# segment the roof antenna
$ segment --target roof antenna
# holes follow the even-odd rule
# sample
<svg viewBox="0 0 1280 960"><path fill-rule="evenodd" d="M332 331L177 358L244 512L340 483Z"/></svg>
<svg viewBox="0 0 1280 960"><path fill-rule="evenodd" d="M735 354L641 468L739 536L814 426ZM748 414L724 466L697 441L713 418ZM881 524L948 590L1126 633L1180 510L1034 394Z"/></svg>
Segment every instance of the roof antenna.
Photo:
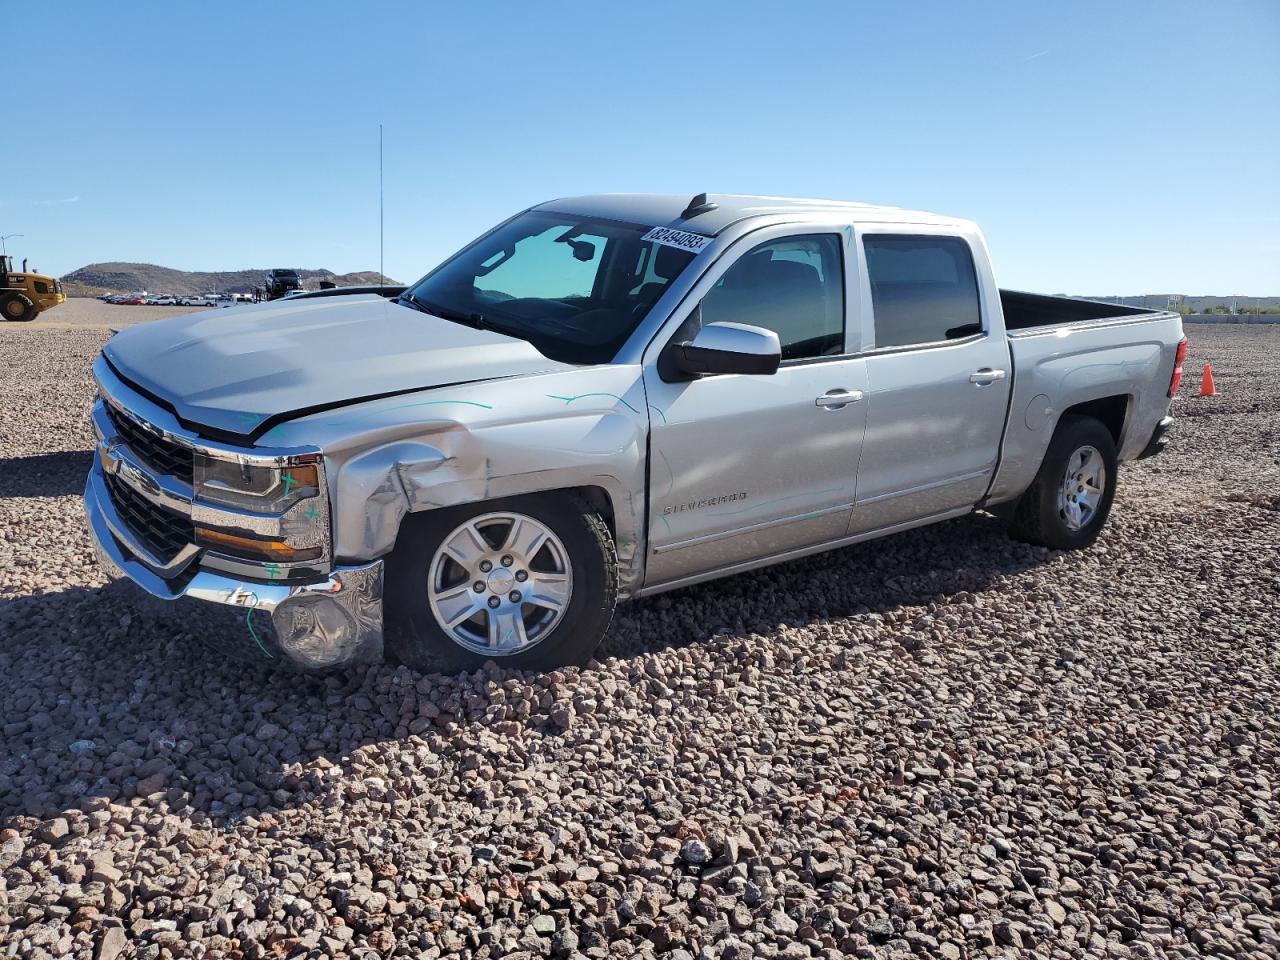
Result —
<svg viewBox="0 0 1280 960"><path fill-rule="evenodd" d="M694 197L686 208L681 214L680 219L689 219L718 208L718 204L708 202L708 197L707 193L700 193Z"/></svg>
<svg viewBox="0 0 1280 960"><path fill-rule="evenodd" d="M384 214L383 191L383 124L379 123L379 231L380 235L379 278L379 289L385 285L384 258Z"/></svg>

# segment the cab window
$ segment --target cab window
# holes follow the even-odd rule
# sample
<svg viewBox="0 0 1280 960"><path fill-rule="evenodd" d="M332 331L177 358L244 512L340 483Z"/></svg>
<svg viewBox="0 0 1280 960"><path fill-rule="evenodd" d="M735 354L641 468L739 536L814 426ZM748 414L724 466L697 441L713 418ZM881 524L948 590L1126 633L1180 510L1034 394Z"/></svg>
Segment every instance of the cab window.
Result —
<svg viewBox="0 0 1280 960"><path fill-rule="evenodd" d="M981 314L975 270L968 244L960 237L868 234L863 238L874 313L875 343L877 347L911 346L970 336L982 332Z"/></svg>
<svg viewBox="0 0 1280 960"><path fill-rule="evenodd" d="M785 238L760 245L733 264L700 302L700 323L733 322L766 328L778 333L783 361L838 355L844 353L844 283L840 239L829 233Z"/></svg>

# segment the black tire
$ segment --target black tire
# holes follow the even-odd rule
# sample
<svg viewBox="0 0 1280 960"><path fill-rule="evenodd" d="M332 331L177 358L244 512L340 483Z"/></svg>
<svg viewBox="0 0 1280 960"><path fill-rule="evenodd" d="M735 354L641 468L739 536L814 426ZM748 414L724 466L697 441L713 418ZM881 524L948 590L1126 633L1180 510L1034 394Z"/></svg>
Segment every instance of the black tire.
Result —
<svg viewBox="0 0 1280 960"><path fill-rule="evenodd" d="M1118 464L1114 440L1107 427L1092 417L1068 414L1062 418L1052 438L1041 466L1033 482L1017 502L1010 521L1011 532L1018 539L1055 549L1081 549L1095 542L1107 520L1116 489ZM1078 529L1073 529L1060 507L1059 491L1067 471L1069 459L1084 447L1092 447L1101 454L1106 474L1102 494L1095 509Z"/></svg>
<svg viewBox="0 0 1280 960"><path fill-rule="evenodd" d="M419 670L450 673L473 669L490 659L506 667L540 670L587 662L598 647L611 622L617 600L618 578L615 546L605 521L582 499L569 495L546 494L514 497L413 514L404 519L395 546L386 563L384 601L386 651L392 659ZM572 591L563 616L544 638L522 652L501 656L479 654L458 643L440 626L431 608L428 589L432 560L445 538L469 519L497 512L521 513L545 525L561 540L572 566Z"/></svg>
<svg viewBox="0 0 1280 960"><path fill-rule="evenodd" d="M19 322L27 322L33 320L36 316L38 311L33 301L24 294L19 292L10 292L0 295L0 314L5 320Z"/></svg>

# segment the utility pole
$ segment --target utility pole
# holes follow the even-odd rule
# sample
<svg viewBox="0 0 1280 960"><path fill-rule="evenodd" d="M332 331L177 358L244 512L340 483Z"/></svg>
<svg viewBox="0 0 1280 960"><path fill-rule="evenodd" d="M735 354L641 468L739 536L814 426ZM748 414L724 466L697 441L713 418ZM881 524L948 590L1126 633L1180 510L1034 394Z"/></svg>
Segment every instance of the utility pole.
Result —
<svg viewBox="0 0 1280 960"><path fill-rule="evenodd" d="M379 219L380 231L379 286L383 286L385 282L384 259L384 199L383 176L383 124L379 123Z"/></svg>
<svg viewBox="0 0 1280 960"><path fill-rule="evenodd" d="M5 240L6 242L8 238L23 237L26 235L18 234L11 234L0 236L0 255L7 255L7 250L4 245Z"/></svg>

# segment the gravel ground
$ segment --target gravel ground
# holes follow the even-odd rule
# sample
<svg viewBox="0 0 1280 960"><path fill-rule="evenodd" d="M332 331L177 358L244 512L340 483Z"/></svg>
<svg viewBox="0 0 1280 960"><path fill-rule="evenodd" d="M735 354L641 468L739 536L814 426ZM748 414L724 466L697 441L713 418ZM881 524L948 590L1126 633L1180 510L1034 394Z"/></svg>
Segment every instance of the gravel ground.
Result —
<svg viewBox="0 0 1280 960"><path fill-rule="evenodd" d="M0 372L7 409L0 423L0 827L0 940L6 956L159 957L443 956L666 957L1277 956L1280 951L1280 772L1276 712L1280 687L1280 327L1193 327L1189 370L1213 361L1220 397L1180 400L1174 446L1164 456L1125 468L1111 524L1094 550L1065 555L1010 542L989 516L965 519L628 606L621 610L598 664L544 676L495 670L445 677L382 666L321 679L280 675L258 660L233 661L200 645L189 624L146 617L126 590L105 587L82 526L79 493L88 459L89 360L125 309L89 306L82 317L0 328ZM224 638L254 655L248 635Z"/></svg>

